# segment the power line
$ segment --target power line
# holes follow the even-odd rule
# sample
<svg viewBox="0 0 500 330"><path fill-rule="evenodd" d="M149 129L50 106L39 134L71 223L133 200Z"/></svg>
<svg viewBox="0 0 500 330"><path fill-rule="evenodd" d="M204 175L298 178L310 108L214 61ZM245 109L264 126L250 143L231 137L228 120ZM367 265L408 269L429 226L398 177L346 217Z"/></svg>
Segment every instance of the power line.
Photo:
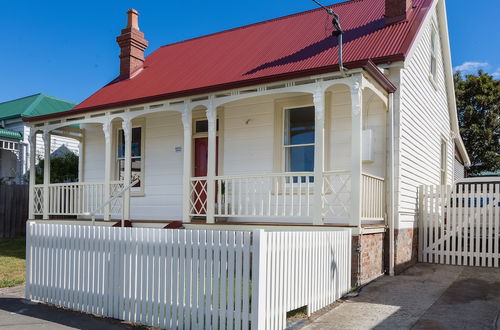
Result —
<svg viewBox="0 0 500 330"><path fill-rule="evenodd" d="M331 8L325 6L318 1L316 0L311 0L315 3L320 7L324 9L327 13L333 17L332 22L334 29L334 31L332 31L332 35L337 37L338 39L339 52L338 57L339 68L341 72L344 72L343 61L343 35L344 31L342 29L340 25L339 19L339 15L334 12Z"/></svg>

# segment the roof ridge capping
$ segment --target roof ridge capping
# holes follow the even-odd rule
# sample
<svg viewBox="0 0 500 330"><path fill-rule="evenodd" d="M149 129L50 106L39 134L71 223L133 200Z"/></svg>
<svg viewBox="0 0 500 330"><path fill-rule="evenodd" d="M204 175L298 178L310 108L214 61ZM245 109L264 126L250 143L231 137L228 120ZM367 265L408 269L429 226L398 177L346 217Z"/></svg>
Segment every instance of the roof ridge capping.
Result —
<svg viewBox="0 0 500 330"><path fill-rule="evenodd" d="M273 22L287 19L312 13L313 12L325 10L322 8L315 8L287 15L269 19L244 25L231 28L224 30L218 31L204 35L199 36L178 41L160 46L159 49L188 42L226 33L244 29ZM347 0L338 3L327 5L324 7L332 8L347 5L351 3L363 2L368 0Z"/></svg>
<svg viewBox="0 0 500 330"><path fill-rule="evenodd" d="M78 104L78 103L64 99L57 97L56 97L42 93L39 93L39 95L49 98L54 100L63 102L68 103L74 104L74 105Z"/></svg>
<svg viewBox="0 0 500 330"><path fill-rule="evenodd" d="M0 102L0 105L3 104L12 102L28 98L36 96L42 95L42 93L34 93L36 94L29 95L6 101Z"/></svg>

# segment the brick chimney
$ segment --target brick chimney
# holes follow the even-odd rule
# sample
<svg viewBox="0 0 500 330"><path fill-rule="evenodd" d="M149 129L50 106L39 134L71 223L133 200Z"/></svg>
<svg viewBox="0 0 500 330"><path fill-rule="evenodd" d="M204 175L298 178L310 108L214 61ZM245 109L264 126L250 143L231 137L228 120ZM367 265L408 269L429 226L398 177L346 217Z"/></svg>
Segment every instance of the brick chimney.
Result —
<svg viewBox="0 0 500 330"><path fill-rule="evenodd" d="M138 21L138 12L134 9L130 9L127 11L128 19L126 28L121 30L121 34L116 39L120 47L120 79L128 79L138 70L142 68L144 60L144 50L148 47L148 42L144 38L144 33L139 30Z"/></svg>
<svg viewBox="0 0 500 330"><path fill-rule="evenodd" d="M412 8L412 0L385 0L385 20L386 26L403 20L406 20Z"/></svg>

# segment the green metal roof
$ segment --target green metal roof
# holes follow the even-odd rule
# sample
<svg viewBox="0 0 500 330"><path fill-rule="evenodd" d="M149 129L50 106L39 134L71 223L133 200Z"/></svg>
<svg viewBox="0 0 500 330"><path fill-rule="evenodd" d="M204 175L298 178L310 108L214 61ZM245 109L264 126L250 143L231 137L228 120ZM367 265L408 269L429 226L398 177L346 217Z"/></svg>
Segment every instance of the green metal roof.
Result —
<svg viewBox="0 0 500 330"><path fill-rule="evenodd" d="M29 96L5 102L0 103L0 120L18 117L31 117L45 115L70 110L77 104L75 103L42 94L37 94Z"/></svg>
<svg viewBox="0 0 500 330"><path fill-rule="evenodd" d="M5 129L0 128L0 137L12 139L21 140L22 138L22 134L19 132L11 130Z"/></svg>

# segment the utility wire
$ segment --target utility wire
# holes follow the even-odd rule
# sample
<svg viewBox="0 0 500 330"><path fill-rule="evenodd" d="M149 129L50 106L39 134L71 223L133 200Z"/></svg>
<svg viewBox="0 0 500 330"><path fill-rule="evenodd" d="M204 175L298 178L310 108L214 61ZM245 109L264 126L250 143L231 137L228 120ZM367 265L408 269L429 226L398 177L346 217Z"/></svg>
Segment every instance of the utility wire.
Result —
<svg viewBox="0 0 500 330"><path fill-rule="evenodd" d="M339 21L339 17L332 9L325 6L316 0L311 0L315 3L320 7L324 9L329 15L333 16L333 20L332 22L336 30L337 31L333 31L332 34L338 36L338 35L343 33L343 31L340 25Z"/></svg>
<svg viewBox="0 0 500 330"><path fill-rule="evenodd" d="M334 15L335 15L334 11L330 8L327 7L323 5L319 2L315 0L311 0L314 2L319 6L324 9L329 13L327 14Z"/></svg>
<svg viewBox="0 0 500 330"><path fill-rule="evenodd" d="M338 39L339 54L338 55L339 68L342 73L345 74L343 64L343 33L344 33L340 25L339 21L339 17L332 9L327 7L323 5L318 1L316 0L311 0L315 3L320 7L324 9L327 13L333 17L332 22L333 26L336 30L332 31L332 35L337 37Z"/></svg>

